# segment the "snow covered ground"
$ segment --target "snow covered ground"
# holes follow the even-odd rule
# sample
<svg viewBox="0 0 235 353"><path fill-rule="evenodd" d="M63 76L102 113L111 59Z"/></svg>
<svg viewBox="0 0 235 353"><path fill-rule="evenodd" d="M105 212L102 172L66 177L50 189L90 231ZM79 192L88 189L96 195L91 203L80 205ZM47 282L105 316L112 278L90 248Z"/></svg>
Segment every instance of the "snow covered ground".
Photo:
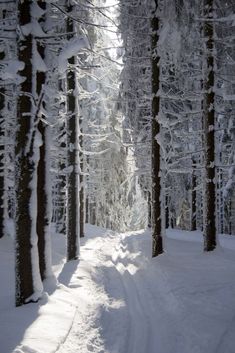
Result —
<svg viewBox="0 0 235 353"><path fill-rule="evenodd" d="M235 353L235 237L227 236L220 236L221 247L213 253L203 254L202 249L202 236L197 232L169 231L166 240L166 252L158 258L151 259L151 236L149 232L138 232L119 234L87 225L87 236L82 241L81 260L64 264L65 239L62 235L53 236L53 260L54 268L59 284L52 280L45 285L48 292L39 303L14 309L14 275L13 244L10 238L0 239L0 353L89 353Z"/></svg>

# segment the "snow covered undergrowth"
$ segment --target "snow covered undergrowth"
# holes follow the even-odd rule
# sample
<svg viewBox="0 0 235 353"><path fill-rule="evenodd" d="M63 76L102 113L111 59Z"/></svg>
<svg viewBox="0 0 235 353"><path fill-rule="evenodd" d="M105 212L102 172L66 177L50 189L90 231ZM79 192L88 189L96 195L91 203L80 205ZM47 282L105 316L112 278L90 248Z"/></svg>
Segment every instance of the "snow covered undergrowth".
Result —
<svg viewBox="0 0 235 353"><path fill-rule="evenodd" d="M87 225L87 236L82 241L80 261L65 264L63 257L65 242L64 236L53 236L53 256L54 270L58 279L59 285L50 280L46 285L48 293L38 304L29 304L20 308L14 308L13 245L10 238L0 239L0 279L1 283L0 302L0 353L86 353L90 352L101 353L234 353L235 341L235 237L221 236L220 241L223 247L218 249L213 253L203 254L202 249L202 236L197 232L169 231L166 241L166 252L158 258L151 259L151 236L149 232L137 232L120 234Z"/></svg>

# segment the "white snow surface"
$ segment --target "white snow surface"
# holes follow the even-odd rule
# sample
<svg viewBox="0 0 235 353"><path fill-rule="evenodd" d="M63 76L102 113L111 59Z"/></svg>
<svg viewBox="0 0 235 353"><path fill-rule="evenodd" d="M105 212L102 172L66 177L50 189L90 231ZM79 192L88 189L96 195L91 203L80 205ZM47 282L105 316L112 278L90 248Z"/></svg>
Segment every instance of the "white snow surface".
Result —
<svg viewBox="0 0 235 353"><path fill-rule="evenodd" d="M44 286L46 292L38 304L31 303L19 308L14 308L14 274L13 242L10 236L0 239L0 279L1 283L0 302L0 331L1 353L89 353L235 353L235 236L220 236L220 246L215 252L203 253L202 238L200 232L185 232L177 230L168 230L165 242L166 253L156 258L151 259L151 233L142 231L120 234L89 225L86 228L86 237L82 239L80 259L66 264L64 258L65 236L54 234L52 238L53 252L53 267L58 282L48 279Z"/></svg>

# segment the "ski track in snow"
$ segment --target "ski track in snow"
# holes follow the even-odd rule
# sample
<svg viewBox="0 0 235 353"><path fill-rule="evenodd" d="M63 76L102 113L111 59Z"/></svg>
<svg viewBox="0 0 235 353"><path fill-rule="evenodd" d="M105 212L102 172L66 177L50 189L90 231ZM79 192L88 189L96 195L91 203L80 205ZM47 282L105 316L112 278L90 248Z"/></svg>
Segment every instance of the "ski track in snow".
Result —
<svg viewBox="0 0 235 353"><path fill-rule="evenodd" d="M71 280L70 287L78 287L78 308L68 337L60 346L57 353L156 353L234 353L232 349L225 351L223 345L235 327L234 312L232 313L230 322L223 322L215 326L213 338L205 331L212 324L211 317L218 321L214 310L222 311L222 305L212 298L212 303L203 311L201 306L209 304L211 293L222 291L227 282L219 280L216 284L212 281L211 288L208 274L201 278L203 265L207 266L207 255L199 253L199 257L190 262L189 275L187 279L187 270L182 267L181 255L180 251L175 258L166 254L156 260L151 260L150 255L141 251L146 248L146 237L139 233L116 234L108 231L104 236L87 240L81 250L81 261L77 271ZM180 283L174 281L174 269L179 272L180 265L185 273L181 273L189 282L185 286L185 279ZM221 270L226 272L226 266L235 266L234 260L224 258L222 262L220 256ZM235 284L229 282L232 295L235 296ZM190 284L191 271L195 271L195 277ZM154 286L153 281L155 277L159 286ZM188 259L194 254L189 252ZM169 242L176 243L172 238ZM213 274L213 281L217 274ZM190 306L194 306L191 313ZM167 263L170 268L167 272ZM213 271L212 267L206 270ZM200 305L200 296L203 300ZM202 283L206 284L204 289ZM86 298L85 302L82 298Z"/></svg>

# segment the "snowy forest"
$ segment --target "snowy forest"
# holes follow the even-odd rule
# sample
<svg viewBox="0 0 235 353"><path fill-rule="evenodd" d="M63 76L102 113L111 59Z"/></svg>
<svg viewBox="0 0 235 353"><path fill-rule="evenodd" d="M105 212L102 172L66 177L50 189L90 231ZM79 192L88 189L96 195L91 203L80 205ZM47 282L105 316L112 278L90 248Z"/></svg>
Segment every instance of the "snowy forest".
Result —
<svg viewBox="0 0 235 353"><path fill-rule="evenodd" d="M0 306L0 353L235 353L235 348L235 119L235 0L0 0Z"/></svg>

